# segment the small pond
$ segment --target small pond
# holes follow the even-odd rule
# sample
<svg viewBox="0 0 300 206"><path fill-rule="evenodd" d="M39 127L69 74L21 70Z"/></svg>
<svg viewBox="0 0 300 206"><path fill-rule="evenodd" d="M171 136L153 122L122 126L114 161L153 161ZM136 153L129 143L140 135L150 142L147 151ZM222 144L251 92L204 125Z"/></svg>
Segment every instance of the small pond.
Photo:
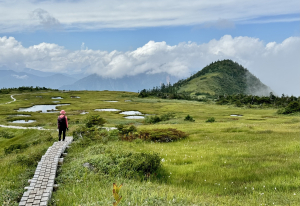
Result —
<svg viewBox="0 0 300 206"><path fill-rule="evenodd" d="M45 130L51 130L49 129L45 129L41 127L23 127L19 126L5 125L0 125L0 127L7 128L22 129L30 129Z"/></svg>
<svg viewBox="0 0 300 206"><path fill-rule="evenodd" d="M111 100L108 100L106 101L103 102L117 102L119 101Z"/></svg>
<svg viewBox="0 0 300 206"><path fill-rule="evenodd" d="M54 103L59 103L61 101L51 101Z"/></svg>
<svg viewBox="0 0 300 206"><path fill-rule="evenodd" d="M69 96L72 98L81 98L78 96Z"/></svg>
<svg viewBox="0 0 300 206"><path fill-rule="evenodd" d="M13 120L15 121L11 121L11 123L29 123L36 122L36 120Z"/></svg>
<svg viewBox="0 0 300 206"><path fill-rule="evenodd" d="M232 114L229 116L236 116L240 117L244 115L236 114Z"/></svg>
<svg viewBox="0 0 300 206"><path fill-rule="evenodd" d="M113 112L120 111L122 110L114 109L96 109L93 111L104 111Z"/></svg>
<svg viewBox="0 0 300 206"><path fill-rule="evenodd" d="M50 99L64 99L61 97L53 97Z"/></svg>
<svg viewBox="0 0 300 206"><path fill-rule="evenodd" d="M144 116L127 116L124 118L129 119L144 119Z"/></svg>
<svg viewBox="0 0 300 206"><path fill-rule="evenodd" d="M88 114L90 112L82 112L79 114Z"/></svg>
<svg viewBox="0 0 300 206"><path fill-rule="evenodd" d="M58 112L56 108L58 106L69 105L71 104L58 104L56 105L35 105L31 107L25 108L19 108L18 112L34 112L41 111L41 113L53 113Z"/></svg>
<svg viewBox="0 0 300 206"><path fill-rule="evenodd" d="M141 112L137 111L123 111L125 112L121 112L120 114L127 115L143 115Z"/></svg>
<svg viewBox="0 0 300 206"><path fill-rule="evenodd" d="M132 100L125 100L125 102L132 102Z"/></svg>

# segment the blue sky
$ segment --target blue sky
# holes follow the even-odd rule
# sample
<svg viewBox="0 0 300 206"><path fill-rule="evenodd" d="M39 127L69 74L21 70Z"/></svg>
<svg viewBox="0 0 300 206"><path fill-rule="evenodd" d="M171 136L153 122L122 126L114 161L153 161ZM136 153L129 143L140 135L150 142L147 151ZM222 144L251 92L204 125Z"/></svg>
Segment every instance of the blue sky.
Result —
<svg viewBox="0 0 300 206"><path fill-rule="evenodd" d="M145 1L129 0L125 1L81 0L72 1L68 0L45 0L41 1L29 0L20 1L4 0L0 2L0 12L2 16L0 20L0 67L16 70L21 70L25 67L43 71L70 73L95 73L101 76L115 78L120 78L126 75L136 75L142 73L157 73L164 72L184 78L197 71L213 61L224 59L231 59L240 63L278 93L300 95L299 83L300 77L300 2L296 0L285 2L281 0L260 0L244 1L232 0L228 1L190 0L185 2L176 0L159 0Z"/></svg>

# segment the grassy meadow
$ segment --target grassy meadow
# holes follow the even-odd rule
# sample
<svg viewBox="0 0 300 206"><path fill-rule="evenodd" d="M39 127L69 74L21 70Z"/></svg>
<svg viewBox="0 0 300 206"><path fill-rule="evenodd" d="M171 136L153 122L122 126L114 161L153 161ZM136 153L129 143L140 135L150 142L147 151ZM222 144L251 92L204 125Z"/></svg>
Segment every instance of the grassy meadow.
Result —
<svg viewBox="0 0 300 206"><path fill-rule="evenodd" d="M137 129L174 128L186 132L190 137L175 142L163 143L146 142L137 140L130 142L118 140L114 132L108 135L109 140L89 142L81 140L73 141L63 165L58 171L57 182L61 187L53 193L51 205L112 205L114 200L112 194L112 183L123 184L120 192L123 197L119 205L257 205L299 205L300 199L300 143L300 121L299 114L293 115L278 115L275 109L257 109L241 108L228 105L216 105L211 102L206 103L202 102L178 100L167 100L152 98L138 98L136 93L125 92L95 91L67 91L41 92L13 94L16 101L9 104L1 104L11 100L10 94L0 95L0 125L39 126L50 130L44 131L0 128L0 134L4 131L14 135L11 139L0 137L0 205L16 205L22 194L27 181L34 173L36 164L49 146L57 139L56 124L58 113L16 112L18 108L41 104L53 104L51 97L61 97L59 104L71 104L61 106L56 108L66 110L69 121L69 134L83 124L85 119L89 115L98 114L107 121L104 127L113 127L118 124L135 125ZM83 164L108 154L119 154L120 152L147 153L158 153L161 158L162 167L158 172L145 179L135 178L127 178L114 174L107 174L84 167ZM109 107L123 111L139 111L145 114L152 114L161 115L172 111L176 116L172 119L155 124L145 124L143 120L126 119L118 112L96 112L95 109L108 109ZM15 144L28 145L5 154L5 148ZM24 119L36 120L36 122L24 124L16 124L9 121ZM183 121L188 114L194 118L195 122ZM212 124L205 121L210 117L214 117L216 121ZM30 117L12 116L17 114L30 114ZM229 116L232 114L239 114L244 116ZM70 98L75 95L81 98ZM89 114L79 114L84 111Z"/></svg>

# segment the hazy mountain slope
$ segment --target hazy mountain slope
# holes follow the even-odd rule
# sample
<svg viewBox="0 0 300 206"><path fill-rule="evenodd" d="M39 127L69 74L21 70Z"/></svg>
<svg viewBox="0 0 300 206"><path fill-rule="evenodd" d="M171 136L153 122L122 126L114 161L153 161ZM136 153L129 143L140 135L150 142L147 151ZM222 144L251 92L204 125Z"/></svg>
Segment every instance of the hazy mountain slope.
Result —
<svg viewBox="0 0 300 206"><path fill-rule="evenodd" d="M74 83L77 79L60 74L55 74L51 76L43 77L31 74L24 72L17 72L10 70L0 70L0 88L10 88L24 86L33 86L33 87L37 86L50 88L57 89L61 86L65 84L70 84Z"/></svg>
<svg viewBox="0 0 300 206"><path fill-rule="evenodd" d="M204 68L200 71L185 80L181 80L173 85L178 88L178 92L199 93L221 94L234 94L239 93L261 95L268 95L272 90L261 82L258 78L253 75L246 69L242 66L230 60L225 60L212 63Z"/></svg>
<svg viewBox="0 0 300 206"><path fill-rule="evenodd" d="M95 74L90 75L82 79L81 79L70 85L66 85L59 88L59 89L64 90L100 90L123 91L128 91L137 92L145 88L151 88L162 83L166 84L169 81L174 82L178 81L178 78L169 75L165 73L158 74L141 74L134 76L128 76L118 79L104 78L99 76Z"/></svg>

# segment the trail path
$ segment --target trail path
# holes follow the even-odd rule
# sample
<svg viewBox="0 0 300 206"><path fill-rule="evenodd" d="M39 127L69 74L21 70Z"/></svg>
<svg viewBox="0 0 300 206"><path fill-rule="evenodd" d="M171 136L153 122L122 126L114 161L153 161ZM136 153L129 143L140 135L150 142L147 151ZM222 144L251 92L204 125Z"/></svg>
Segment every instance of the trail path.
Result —
<svg viewBox="0 0 300 206"><path fill-rule="evenodd" d="M15 95L12 95L10 96L13 101L8 102L4 103L1 103L0 105L7 104L9 104L17 100L13 97Z"/></svg>
<svg viewBox="0 0 300 206"><path fill-rule="evenodd" d="M73 140L73 136L67 136L65 141L56 142L50 147L48 149L44 156L43 155L40 162L39 162L33 178L29 180L30 186L24 188L27 190L23 195L21 200L18 206L26 206L37 205L46 206L50 200L54 188L56 188L59 186L54 184L58 165L62 165L64 159L59 157L67 155L64 152L66 148Z"/></svg>

